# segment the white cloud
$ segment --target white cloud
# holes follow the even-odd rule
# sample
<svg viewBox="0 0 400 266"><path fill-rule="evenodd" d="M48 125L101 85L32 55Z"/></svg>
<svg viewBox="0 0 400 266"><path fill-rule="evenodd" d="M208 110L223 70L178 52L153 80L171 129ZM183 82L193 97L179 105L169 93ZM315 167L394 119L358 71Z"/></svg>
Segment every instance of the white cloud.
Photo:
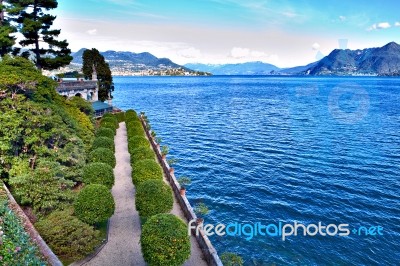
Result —
<svg viewBox="0 0 400 266"><path fill-rule="evenodd" d="M92 29L87 31L88 34L94 36L92 35L97 35L97 29Z"/></svg>
<svg viewBox="0 0 400 266"><path fill-rule="evenodd" d="M372 25L368 30L374 30L387 29L391 27L390 23L386 22L380 22L382 23L377 23Z"/></svg>
<svg viewBox="0 0 400 266"><path fill-rule="evenodd" d="M186 58L200 58L201 56L201 51L193 47L191 47L189 48L180 50L176 53L180 56Z"/></svg>
<svg viewBox="0 0 400 266"><path fill-rule="evenodd" d="M242 58L248 56L250 54L250 50L247 48L236 47L232 48L232 49L230 53L231 57L236 58Z"/></svg>
<svg viewBox="0 0 400 266"><path fill-rule="evenodd" d="M395 25L396 27L400 27L400 22L396 22Z"/></svg>
<svg viewBox="0 0 400 266"><path fill-rule="evenodd" d="M346 17L344 16L339 16L339 20L342 22L346 21Z"/></svg>
<svg viewBox="0 0 400 266"><path fill-rule="evenodd" d="M316 51L320 49L320 44L319 43L315 43L312 45L312 49Z"/></svg>

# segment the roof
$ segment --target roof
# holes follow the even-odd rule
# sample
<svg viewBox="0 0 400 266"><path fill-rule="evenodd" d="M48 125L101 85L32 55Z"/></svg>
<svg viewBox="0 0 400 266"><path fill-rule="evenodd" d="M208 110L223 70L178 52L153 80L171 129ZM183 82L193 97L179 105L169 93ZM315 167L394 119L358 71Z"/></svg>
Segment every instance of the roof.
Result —
<svg viewBox="0 0 400 266"><path fill-rule="evenodd" d="M93 102L92 105L93 109L96 111L106 110L112 108L110 109L114 108L106 103L99 101L95 101L97 102Z"/></svg>
<svg viewBox="0 0 400 266"><path fill-rule="evenodd" d="M79 90L90 89L96 89L97 87L97 81L66 81L58 84L57 91Z"/></svg>

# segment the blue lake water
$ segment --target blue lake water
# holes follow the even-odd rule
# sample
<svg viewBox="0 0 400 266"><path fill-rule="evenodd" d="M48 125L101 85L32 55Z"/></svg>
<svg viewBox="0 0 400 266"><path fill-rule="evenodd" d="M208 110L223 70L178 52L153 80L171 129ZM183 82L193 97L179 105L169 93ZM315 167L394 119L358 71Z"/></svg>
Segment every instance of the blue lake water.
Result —
<svg viewBox="0 0 400 266"><path fill-rule="evenodd" d="M246 265L400 265L400 79L388 78L314 78L292 77L115 77L114 104L124 110L132 108L138 111L145 111L153 128L170 149L170 156L180 160L174 167L177 176L189 176L193 182L187 189L187 196L192 205L203 202L211 209L205 217L205 224L232 223L277 223L328 224L349 224L349 230L382 226L382 235L365 235L351 232L349 236L303 236L300 229L298 236L290 236L284 241L279 237L257 235L249 241L243 236L210 236L212 242L220 254L227 251L240 254L245 260Z"/></svg>

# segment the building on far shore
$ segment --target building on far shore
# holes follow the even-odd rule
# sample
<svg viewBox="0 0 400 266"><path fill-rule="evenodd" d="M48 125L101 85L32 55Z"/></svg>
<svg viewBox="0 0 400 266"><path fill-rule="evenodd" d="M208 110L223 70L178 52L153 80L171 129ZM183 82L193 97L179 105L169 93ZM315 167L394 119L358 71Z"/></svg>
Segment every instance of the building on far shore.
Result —
<svg viewBox="0 0 400 266"><path fill-rule="evenodd" d="M92 80L85 80L81 78L66 78L58 80L57 92L61 95L70 98L76 96L81 97L86 100L92 103L93 108L95 111L95 118L100 117L106 113L115 111L119 110L112 106L112 101L110 96L107 103L102 102L98 100L99 87L96 70L93 68Z"/></svg>

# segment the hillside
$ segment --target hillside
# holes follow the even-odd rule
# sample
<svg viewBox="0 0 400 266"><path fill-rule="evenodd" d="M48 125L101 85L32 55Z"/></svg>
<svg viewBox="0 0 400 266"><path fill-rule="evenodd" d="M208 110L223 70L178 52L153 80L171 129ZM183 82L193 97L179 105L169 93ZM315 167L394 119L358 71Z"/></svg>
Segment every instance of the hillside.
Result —
<svg viewBox="0 0 400 266"><path fill-rule="evenodd" d="M198 63L190 64L186 64L185 67L198 71L210 72L214 75L269 75L275 72L280 70L279 68L273 65L267 63L259 62L247 62L249 63L227 64L220 64L222 65L214 64L196 64Z"/></svg>
<svg viewBox="0 0 400 266"><path fill-rule="evenodd" d="M380 48L371 48L360 50L344 50L336 49L327 56L309 68L302 72L302 74L313 75L400 75L400 45L394 42L392 42Z"/></svg>

